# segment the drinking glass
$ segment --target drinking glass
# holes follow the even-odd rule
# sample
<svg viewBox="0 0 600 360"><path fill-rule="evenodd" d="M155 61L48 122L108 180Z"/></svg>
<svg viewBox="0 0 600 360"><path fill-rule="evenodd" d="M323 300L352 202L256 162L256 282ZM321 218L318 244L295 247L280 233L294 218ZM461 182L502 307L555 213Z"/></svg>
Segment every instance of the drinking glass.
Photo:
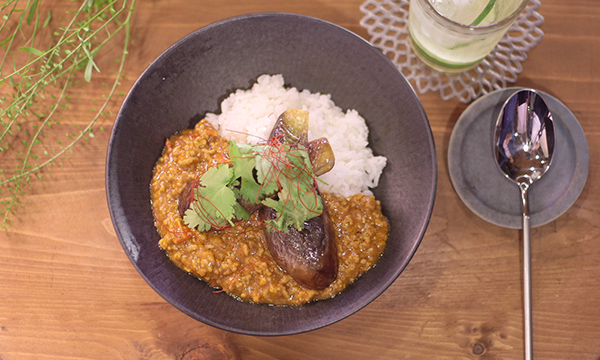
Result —
<svg viewBox="0 0 600 360"><path fill-rule="evenodd" d="M489 54L525 8L529 0L410 0L409 11L409 30L412 48L416 55L426 64L434 69L445 72L462 72L475 66Z"/></svg>

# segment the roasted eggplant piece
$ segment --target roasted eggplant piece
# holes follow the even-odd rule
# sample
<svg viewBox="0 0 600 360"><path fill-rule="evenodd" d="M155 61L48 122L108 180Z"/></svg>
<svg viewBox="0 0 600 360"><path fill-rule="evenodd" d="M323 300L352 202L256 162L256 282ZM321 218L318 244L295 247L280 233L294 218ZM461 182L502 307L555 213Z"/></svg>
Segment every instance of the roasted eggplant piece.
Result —
<svg viewBox="0 0 600 360"><path fill-rule="evenodd" d="M280 115L271 132L270 139L281 143L298 144L305 146L309 154L310 159L315 175L319 176L324 174L332 169L335 163L335 159L334 154L330 145L328 139L324 138L308 141L308 111L293 109L286 111Z"/></svg>
<svg viewBox="0 0 600 360"><path fill-rule="evenodd" d="M267 248L279 266L294 278L298 283L307 288L317 290L323 290L333 282L337 276L338 264L337 249L334 230L325 206L320 215L304 222L304 229L300 231L291 225L287 231L273 231L263 225L263 232L266 238ZM315 175L320 175L328 171L333 167L334 161L333 153L327 139L319 139L308 143L308 112L303 110L286 110L278 119L270 135L271 141L279 141L280 143L299 144L307 147ZM259 217L262 221L274 219L277 215L275 210L265 206L259 209ZM320 201L323 201L319 193Z"/></svg>
<svg viewBox="0 0 600 360"><path fill-rule="evenodd" d="M307 288L317 290L323 290L333 282L337 276L338 264L337 249L333 227L328 213L324 210L321 215L304 222L304 229L299 231L291 225L288 232L278 231L267 231L263 229L268 250L279 266L297 281L301 285ZM259 219L264 220L273 219L277 216L276 211L268 207L262 207L259 211Z"/></svg>
<svg viewBox="0 0 600 360"><path fill-rule="evenodd" d="M189 209L194 199L194 189L198 184L198 180L190 181L183 190L179 197L178 202L178 209L179 215L183 218L187 209Z"/></svg>
<svg viewBox="0 0 600 360"><path fill-rule="evenodd" d="M320 138L306 143L305 147L306 146L314 173L317 176L323 175L329 171L334 167L335 163L335 158L330 144L327 138Z"/></svg>
<svg viewBox="0 0 600 360"><path fill-rule="evenodd" d="M308 135L308 111L295 109L291 110L287 110L279 116L273 128L269 137L270 139L275 140L281 143L296 144L300 144L304 145L307 141Z"/></svg>

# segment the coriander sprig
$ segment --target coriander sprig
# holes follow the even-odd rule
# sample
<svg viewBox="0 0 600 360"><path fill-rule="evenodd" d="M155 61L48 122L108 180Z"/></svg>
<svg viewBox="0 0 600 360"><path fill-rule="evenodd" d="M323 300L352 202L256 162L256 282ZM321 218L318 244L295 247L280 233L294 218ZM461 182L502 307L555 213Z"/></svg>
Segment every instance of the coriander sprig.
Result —
<svg viewBox="0 0 600 360"><path fill-rule="evenodd" d="M274 219L265 220L266 230L288 232L290 225L301 231L304 227L304 222L321 214L323 210L323 204L316 187L316 179L308 152L304 146L277 143L262 145L239 144L229 141L229 156L232 164L222 164L210 168L202 175L193 191L194 199L183 217L184 223L189 227L204 231L223 228L232 225L234 220L248 220L250 215L238 200L242 200L254 205L259 204L273 208L277 215Z"/></svg>
<svg viewBox="0 0 600 360"><path fill-rule="evenodd" d="M135 0L87 0L70 3L77 6L67 10L68 20L62 20L62 16L42 7L42 2L38 0L7 0L0 7L3 22L0 28L0 46L4 52L0 62L0 227L6 228L10 223L12 214L20 203L19 199L32 176L42 179L43 169L56 163L58 159L72 152L77 143L94 137L94 126L100 117L108 115L110 101L115 95L121 80L130 42L130 22L134 9ZM87 119L83 127L73 123L74 130L62 136L53 131L56 127L64 128L62 121L64 113L69 111L71 96L86 86L106 88L103 98L85 112ZM101 69L97 62L98 57L103 58L112 57L115 65ZM100 79L92 80L94 72L103 71ZM47 144L47 138L51 136L57 144ZM111 44L110 52L104 50L107 44ZM98 83L107 79L112 84Z"/></svg>

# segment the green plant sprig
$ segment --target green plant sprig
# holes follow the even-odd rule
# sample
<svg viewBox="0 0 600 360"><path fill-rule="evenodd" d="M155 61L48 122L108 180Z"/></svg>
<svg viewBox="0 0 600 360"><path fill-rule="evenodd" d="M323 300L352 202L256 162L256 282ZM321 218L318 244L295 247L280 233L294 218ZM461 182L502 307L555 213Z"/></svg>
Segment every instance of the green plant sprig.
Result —
<svg viewBox="0 0 600 360"><path fill-rule="evenodd" d="M38 41L43 30L51 25L53 17L49 9L42 20L40 0L28 0L23 8L18 8L19 0L10 0L0 7L0 14L6 10L0 30L0 34L13 30L0 40L0 46L6 51L0 63L0 127L0 227L5 228L9 225L16 206L20 204L20 198L32 175L42 178L42 170L72 151L77 143L94 137L93 129L98 119L104 116L121 80L130 42L130 21L134 10L135 0L84 0L76 11L66 12L73 15L67 25L52 33L56 37L49 46L44 46L44 41ZM69 93L82 83L75 80L81 74L87 83L91 82L93 73L101 71L94 59L100 54L107 56L100 51L105 45L122 40L122 50L114 59L118 66L113 73L114 80L98 109L91 109L90 119L83 128L67 135L68 139L65 144L58 140L58 151L44 144L44 139L55 124L61 124L62 112L68 110ZM17 165L11 170L8 166L16 160ZM125 35L117 37L120 32Z"/></svg>
<svg viewBox="0 0 600 360"><path fill-rule="evenodd" d="M183 218L185 224L189 227L204 231L224 228L233 225L233 220L249 220L250 214L237 200L243 200L254 205L261 204L275 210L276 218L264 220L267 231L281 231L287 233L292 226L301 232L306 221L320 215L323 211L323 203L317 191L316 177L306 148L300 145L281 144L277 141L264 145L256 145L240 144L230 141L228 150L231 164L222 164L209 168L199 179L193 191L193 199Z"/></svg>

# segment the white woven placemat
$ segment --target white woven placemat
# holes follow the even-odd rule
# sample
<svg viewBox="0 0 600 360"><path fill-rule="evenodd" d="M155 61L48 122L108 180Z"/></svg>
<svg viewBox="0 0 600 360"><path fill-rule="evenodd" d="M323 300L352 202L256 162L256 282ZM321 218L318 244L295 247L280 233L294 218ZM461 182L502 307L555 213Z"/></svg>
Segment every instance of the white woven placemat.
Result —
<svg viewBox="0 0 600 360"><path fill-rule="evenodd" d="M537 11L541 6L540 0L531 0L525 10L518 18L505 36L488 56L474 68L461 73L447 74L433 70L422 63L412 51L408 31L408 0L367 0L359 7L364 16L359 23L370 35L370 43L379 49L394 62L405 76L421 94L431 91L439 91L443 101L456 97L461 103L467 103L483 95L495 90L506 88L508 84L516 82L522 70L521 62L526 60L528 51L539 43L543 37L543 31L539 28L544 22L544 18Z"/></svg>

